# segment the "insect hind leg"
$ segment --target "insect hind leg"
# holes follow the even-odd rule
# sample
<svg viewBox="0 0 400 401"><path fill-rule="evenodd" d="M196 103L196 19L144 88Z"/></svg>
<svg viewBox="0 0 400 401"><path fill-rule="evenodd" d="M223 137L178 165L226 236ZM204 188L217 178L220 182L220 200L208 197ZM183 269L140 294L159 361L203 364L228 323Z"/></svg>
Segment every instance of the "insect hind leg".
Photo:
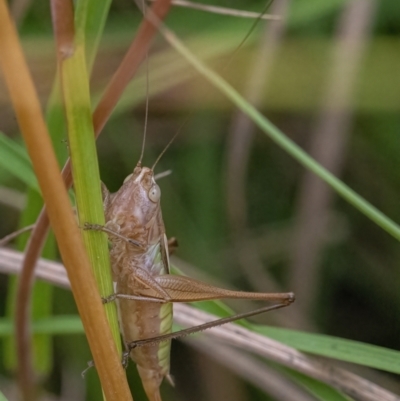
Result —
<svg viewBox="0 0 400 401"><path fill-rule="evenodd" d="M137 347L144 346L150 344L156 344L161 342L179 338L184 337L188 335L200 332L208 329L226 324L234 321L253 316L270 311L282 308L290 305L294 300L294 294L290 293L292 296L290 297L284 302L264 307L251 311L219 319L175 332L151 338L134 341L126 345L129 347L130 351L131 350Z"/></svg>

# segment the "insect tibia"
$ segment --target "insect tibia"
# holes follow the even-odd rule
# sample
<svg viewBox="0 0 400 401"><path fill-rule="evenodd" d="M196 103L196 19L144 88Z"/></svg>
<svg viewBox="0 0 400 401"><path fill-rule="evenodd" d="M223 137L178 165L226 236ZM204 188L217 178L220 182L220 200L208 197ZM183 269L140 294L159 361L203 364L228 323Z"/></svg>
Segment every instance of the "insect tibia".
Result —
<svg viewBox="0 0 400 401"><path fill-rule="evenodd" d="M219 319L196 326L176 332L150 338L134 341L126 345L130 351L131 350L137 347L148 345L153 345L162 342L184 337L188 335L196 333L201 332L208 329L226 324L231 322L250 317L263 313L278 309L285 307L289 305L293 302L295 298L293 293L288 293L288 299L284 302L277 304L261 308L251 311Z"/></svg>

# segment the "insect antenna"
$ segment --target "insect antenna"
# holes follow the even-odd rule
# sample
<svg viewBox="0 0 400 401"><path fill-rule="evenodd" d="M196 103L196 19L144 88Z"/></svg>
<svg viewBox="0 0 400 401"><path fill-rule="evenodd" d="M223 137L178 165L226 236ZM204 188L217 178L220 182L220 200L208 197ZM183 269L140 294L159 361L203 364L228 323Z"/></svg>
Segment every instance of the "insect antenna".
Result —
<svg viewBox="0 0 400 401"><path fill-rule="evenodd" d="M144 154L146 139L147 133L148 119L149 99L148 89L149 85L149 79L148 74L149 76L148 65L148 54L146 53L145 61L146 65L146 96L145 113L144 128L142 144L141 152L139 160L137 164L139 166L141 166L142 161Z"/></svg>
<svg viewBox="0 0 400 401"><path fill-rule="evenodd" d="M242 48L247 39L248 39L255 29L260 21L266 13L270 7L274 0L269 0L264 8L259 14L257 18L254 21L252 25L240 43L235 49L228 60L223 68L223 72L227 72L226 71L230 66L232 62L241 48Z"/></svg>
<svg viewBox="0 0 400 401"><path fill-rule="evenodd" d="M225 71L229 68L238 51L240 50L248 38L252 33L258 24L273 2L273 0L269 0L263 10L255 20L246 35L238 46L233 52L230 57L223 69ZM177 131L169 142L157 158L155 162L152 167L153 172L158 162L181 132L190 119L194 111L192 110L178 129Z"/></svg>
<svg viewBox="0 0 400 401"><path fill-rule="evenodd" d="M144 155L145 145L147 133L148 120L149 102L149 66L148 51L146 51L145 59L146 81L146 94L145 113L144 128L142 144L141 152L139 160L137 164L138 167L140 167L142 163L142 160ZM143 12L145 12L145 1L143 0Z"/></svg>
<svg viewBox="0 0 400 401"><path fill-rule="evenodd" d="M154 169L157 164L161 158L165 153L174 141L182 131L185 125L186 125L190 118L193 112L192 111L189 115L181 125L168 143L157 158L152 167L153 172L154 170Z"/></svg>

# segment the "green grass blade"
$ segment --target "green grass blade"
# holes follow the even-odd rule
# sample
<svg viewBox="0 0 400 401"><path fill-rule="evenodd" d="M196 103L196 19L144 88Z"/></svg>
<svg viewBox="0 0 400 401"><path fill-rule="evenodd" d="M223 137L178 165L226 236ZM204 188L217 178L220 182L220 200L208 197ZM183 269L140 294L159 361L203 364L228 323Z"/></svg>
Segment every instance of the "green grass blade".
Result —
<svg viewBox="0 0 400 401"><path fill-rule="evenodd" d="M297 331L266 326L250 325L245 325L255 332L279 341L298 350L322 356L362 365L394 373L400 374L400 352L382 347L346 339L320 334L313 334Z"/></svg>
<svg viewBox="0 0 400 401"><path fill-rule="evenodd" d="M201 62L195 55L191 53L173 33L165 28L159 28L166 39L175 49L179 53L205 78L218 89L258 126L268 137L306 168L314 173L324 181L341 196L371 220L390 234L395 238L400 241L400 226L359 195L312 158L248 102L232 87L221 77Z"/></svg>
<svg viewBox="0 0 400 401"><path fill-rule="evenodd" d="M38 183L28 156L24 147L6 136L4 133L0 132L0 166L9 172L23 182L29 187L33 188L36 192L40 193Z"/></svg>
<svg viewBox="0 0 400 401"><path fill-rule="evenodd" d="M381 347L368 344L325 335L304 333L290 330L264 326L244 324L249 330L273 339L304 352L349 362L394 373L400 374L400 352ZM79 334L83 333L83 329L79 316L75 315L64 315L38 319L33 322L33 331L37 334L47 334L51 335L64 334ZM9 336L12 332L12 324L10 319L0 319L0 337ZM202 310L207 309L208 313L210 308L201 308ZM209 301L208 306L215 303Z"/></svg>
<svg viewBox="0 0 400 401"><path fill-rule="evenodd" d="M85 37L86 58L88 71L91 71L103 31L111 4L111 0L87 0L86 20L84 21Z"/></svg>
<svg viewBox="0 0 400 401"><path fill-rule="evenodd" d="M345 339L319 334L312 334L291 330L251 324L244 322L241 323L250 330L257 333L276 340L301 351L362 365L394 373L400 374L400 352L382 347ZM68 333L82 333L80 320L78 316L61 316L48 319L43 319L37 320L34 324L34 332L55 334ZM204 302L200 305L200 309L222 316L226 316L230 314L229 309L220 302ZM0 320L0 336L10 335L11 331L11 325L9 320L5 319Z"/></svg>
<svg viewBox="0 0 400 401"><path fill-rule="evenodd" d="M1 391L0 392L0 401L8 401L6 397L5 397Z"/></svg>
<svg viewBox="0 0 400 401"><path fill-rule="evenodd" d="M242 320L239 323L251 331L280 342L301 351L317 355L357 364L394 373L400 374L400 351L394 350L361 342L320 334L315 334L286 329L278 328L269 326L252 324ZM208 301L192 305L206 312L214 314L220 317L224 317L232 315L233 311L220 301ZM173 274L181 274L180 270L173 266Z"/></svg>
<svg viewBox="0 0 400 401"><path fill-rule="evenodd" d="M313 354L343 361L357 364L394 373L400 374L400 351L390 349L356 341L320 334L315 334L267 326L252 324L242 320L240 324L253 332L275 340L301 351ZM199 304L192 305L206 312L214 314L221 317L231 316L234 312L220 301L207 301Z"/></svg>
<svg viewBox="0 0 400 401"><path fill-rule="evenodd" d="M52 316L34 320L32 323L32 330L36 335L41 334L52 335L61 335L84 334L83 326L79 315L62 315L58 316ZM5 337L13 334L13 323L11 319L5 318L0 319L0 337Z"/></svg>
<svg viewBox="0 0 400 401"><path fill-rule="evenodd" d="M318 399L322 401L347 401L351 400L351 399L328 385L312 378L290 369L283 368L282 371L290 377L290 378L308 391Z"/></svg>
<svg viewBox="0 0 400 401"><path fill-rule="evenodd" d="M37 180L33 172L29 158L24 148L4 135L0 133L0 162L15 175L28 185L28 207L25 208L20 220L20 227L24 227L34 222L43 203L39 190ZM33 347L34 361L35 370L41 375L48 373L52 365L52 344L48 338L35 335L33 341ZM51 308L51 296L53 287L46 283L42 282L34 286L32 291L32 295L31 309L33 317L43 317L49 315ZM10 370L14 370L16 365L15 344L14 336L10 335L4 342L4 347L3 360L6 367ZM12 277L9 284L6 309L8 316L15 316L15 302L17 286L16 278ZM56 246L54 238L50 238L45 248L45 257L56 257ZM25 246L28 238L28 232L18 238L18 249L22 250Z"/></svg>
<svg viewBox="0 0 400 401"><path fill-rule="evenodd" d="M77 8L75 50L73 56L62 61L61 68L61 77L63 84L65 109L68 128L68 133L76 199L79 222L81 228L87 222L105 225L100 185L100 179L92 120L88 73L87 72L85 54L84 35L87 7L87 2ZM95 276L101 296L107 296L113 292L107 237L104 233L97 232L83 231L83 236L88 254L93 266ZM111 303L105 306L106 314L111 326L114 338L119 352L121 352L118 324L115 304Z"/></svg>

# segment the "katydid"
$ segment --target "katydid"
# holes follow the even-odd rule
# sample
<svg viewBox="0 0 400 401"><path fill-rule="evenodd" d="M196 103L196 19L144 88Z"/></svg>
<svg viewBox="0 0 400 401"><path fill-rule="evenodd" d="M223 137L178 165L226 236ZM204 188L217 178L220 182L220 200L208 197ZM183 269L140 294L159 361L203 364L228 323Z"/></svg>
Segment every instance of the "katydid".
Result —
<svg viewBox="0 0 400 401"><path fill-rule="evenodd" d="M246 317L287 306L294 301L294 293L257 293L226 290L188 277L170 275L169 249L160 205L161 191L155 179L153 170L158 161L181 130L182 125L178 131L157 159L152 168L143 167L141 162L144 150L144 140L140 159L133 172L127 177L119 190L115 193L111 194L103 183L102 187L106 222L104 227L87 224L87 228L102 230L108 234L111 245L110 255L113 279L116 284L116 292L104 301L117 300L120 329L126 349L123 358L123 363L130 356L136 364L147 396L150 401L161 401L160 386L165 377L173 385L170 373L170 355L171 339L190 334ZM190 302L220 299L224 298L275 301L277 304L234 316L221 319L174 333L172 333L173 311L172 302ZM146 117L148 108L146 102Z"/></svg>
<svg viewBox="0 0 400 401"><path fill-rule="evenodd" d="M294 301L294 293L260 293L233 291L222 289L188 277L171 275L167 239L160 206L161 191L154 178L153 169L141 166L139 161L132 174L127 177L119 190L112 195L103 184L103 193L106 222L105 227L88 224L86 228L106 231L112 244L110 253L113 279L116 283L116 294L111 295L107 300L117 299L119 313L120 329L129 355L135 361L146 393L150 401L161 401L159 389L164 377L172 383L169 373L170 357L170 339L188 334L244 317L289 305ZM176 333L171 333L172 328L173 302L191 302L223 298L278 301L278 304L255 311L210 323Z"/></svg>

